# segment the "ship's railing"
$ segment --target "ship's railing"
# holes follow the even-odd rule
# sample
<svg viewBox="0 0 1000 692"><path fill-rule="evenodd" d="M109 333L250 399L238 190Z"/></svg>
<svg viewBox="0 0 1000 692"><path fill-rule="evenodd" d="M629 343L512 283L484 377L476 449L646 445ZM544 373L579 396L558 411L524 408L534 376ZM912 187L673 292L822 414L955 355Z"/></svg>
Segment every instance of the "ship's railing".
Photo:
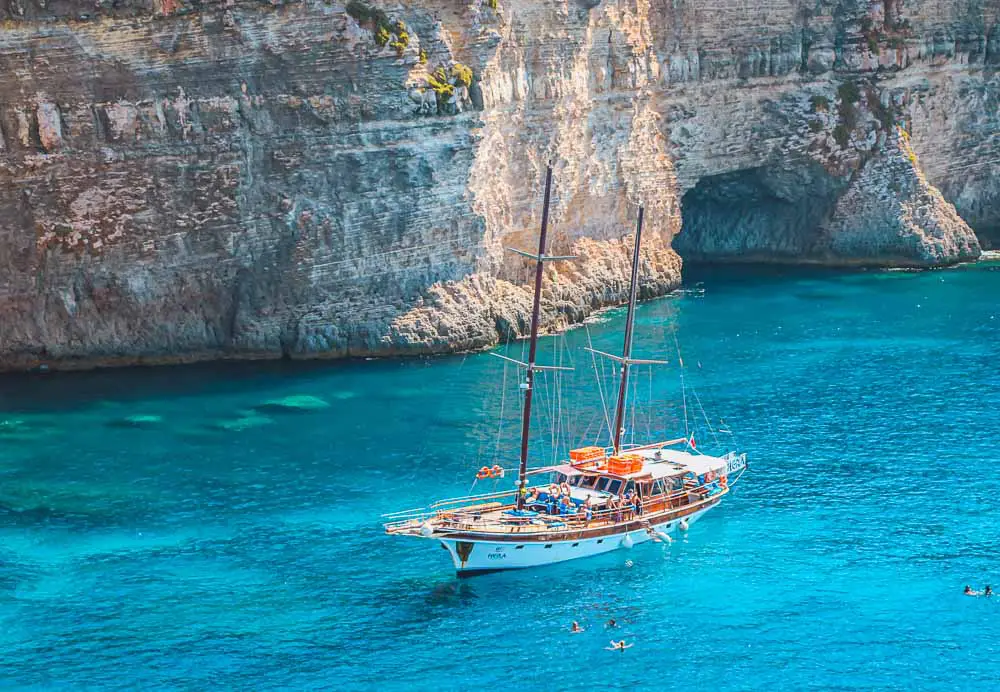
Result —
<svg viewBox="0 0 1000 692"><path fill-rule="evenodd" d="M434 514L440 509L453 505L469 503L475 503L507 497L513 498L516 494L516 490L507 490L474 495L464 496L437 501L428 507L403 510L381 515L382 519L399 520L413 518L419 515Z"/></svg>
<svg viewBox="0 0 1000 692"><path fill-rule="evenodd" d="M433 519L437 516L437 512L421 512L417 513L417 510L412 510L413 513L403 519L387 521L383 523L384 528L387 532L391 532L409 527L417 528L427 520Z"/></svg>
<svg viewBox="0 0 1000 692"><path fill-rule="evenodd" d="M551 515L539 514L533 522L524 524L518 527L518 533L527 534L538 533L569 532L611 524L623 523L697 508L713 501L726 491L724 490L696 501L689 501L667 506L655 511L649 511L652 506L660 507L664 501L662 497L642 503L643 511L637 514L631 507L610 510L604 509L594 512L590 520L575 515ZM513 524L509 523L499 524L495 523L485 524L457 512L443 514L433 521L434 534L461 533L474 533L485 534L508 533ZM697 492L697 488L692 488L686 493L677 493L676 497L689 499L689 494Z"/></svg>
<svg viewBox="0 0 1000 692"><path fill-rule="evenodd" d="M486 500L494 500L506 497L514 498L516 494L516 490L505 490L477 495L460 497L442 500L433 503L430 507L435 509L466 502L480 502Z"/></svg>
<svg viewBox="0 0 1000 692"><path fill-rule="evenodd" d="M602 525L626 522L649 517L656 517L702 506L728 491L728 487L720 487L717 479L695 486L687 486L670 494L648 498L640 504L641 512L636 513L632 505L611 509L595 509L590 519L574 514L551 515L540 513L518 526L518 533L570 532ZM469 532L489 534L501 532L507 533L512 526L516 526L517 518L505 518L502 522L490 521L484 523L478 513L482 506L471 505L425 513L419 517L414 516L408 520L385 525L387 529L408 527L414 529L426 520L433 520L433 529L436 534ZM509 509L515 505L489 507L489 511ZM700 499L691 501L692 496L704 495Z"/></svg>
<svg viewBox="0 0 1000 692"><path fill-rule="evenodd" d="M690 485L688 480L682 488L670 493L646 498L640 504L641 511L637 514L632 505L611 509L594 509L590 520L578 515L579 505L575 505L573 514L549 514L539 513L532 518L535 522L525 521L520 528L523 532L574 531L607 521L629 521L649 515L658 516L700 505L726 492L746 471L745 454L729 453L722 458L729 462L726 467L734 470L725 487L721 486L717 477L698 485ZM478 531L490 532L479 519L481 514L515 508L516 489L440 500L429 507L401 511L383 515L385 530L416 529L426 521L432 520L435 533ZM512 525L518 520L512 517L504 527ZM691 501L692 496L704 495L703 499Z"/></svg>

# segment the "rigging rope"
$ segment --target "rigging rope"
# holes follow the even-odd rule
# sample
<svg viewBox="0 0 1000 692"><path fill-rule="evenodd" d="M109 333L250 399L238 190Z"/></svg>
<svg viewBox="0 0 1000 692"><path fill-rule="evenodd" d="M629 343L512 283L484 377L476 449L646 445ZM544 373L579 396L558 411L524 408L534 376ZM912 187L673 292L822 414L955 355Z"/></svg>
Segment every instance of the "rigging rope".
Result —
<svg viewBox="0 0 1000 692"><path fill-rule="evenodd" d="M672 334L677 352L682 393L682 398L684 418L685 435L690 441L690 432L687 409L686 398L686 389L684 375L684 366L682 358L678 338L677 340L676 330L672 330Z"/></svg>
<svg viewBox="0 0 1000 692"><path fill-rule="evenodd" d="M632 391L632 395L631 399L632 403L630 412L631 416L630 433L631 439L631 443L635 445L635 425L637 393L637 384L635 378L631 377Z"/></svg>
<svg viewBox="0 0 1000 692"><path fill-rule="evenodd" d="M652 367L647 367L648 379L648 392L646 424L647 430L647 439L653 439L653 435L652 431L653 425L653 412L654 408L653 403L653 388L652 384L653 380L653 371Z"/></svg>
<svg viewBox="0 0 1000 692"><path fill-rule="evenodd" d="M499 461L504 421L505 401L505 395L507 387L507 377L509 362L504 360L503 373L503 378L501 392L500 412L496 446L494 456L494 461ZM509 345L510 328L508 324L508 343Z"/></svg>
<svg viewBox="0 0 1000 692"><path fill-rule="evenodd" d="M702 403L696 389L692 386L692 392L697 402L703 417L716 445L719 446L720 444L716 429L713 427L709 419Z"/></svg>
<svg viewBox="0 0 1000 692"><path fill-rule="evenodd" d="M584 323L591 355L592 361L597 382L602 411L608 431L612 432L610 420L606 401L604 395L602 383L603 373L598 373L596 355L593 350L593 345L588 325ZM598 431L598 440L600 436L600 431Z"/></svg>

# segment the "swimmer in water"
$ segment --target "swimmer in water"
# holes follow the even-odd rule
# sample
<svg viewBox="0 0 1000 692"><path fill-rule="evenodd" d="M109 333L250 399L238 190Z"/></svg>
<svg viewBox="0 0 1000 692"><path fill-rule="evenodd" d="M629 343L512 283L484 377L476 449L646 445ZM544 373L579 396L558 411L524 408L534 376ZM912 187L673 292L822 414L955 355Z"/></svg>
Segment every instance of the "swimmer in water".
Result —
<svg viewBox="0 0 1000 692"><path fill-rule="evenodd" d="M673 539L668 535L664 533L657 531L652 527L647 528L647 533L652 540L657 542L666 543L672 543Z"/></svg>
<svg viewBox="0 0 1000 692"><path fill-rule="evenodd" d="M607 629L608 628L612 628L616 627L616 620L612 617L606 624Z"/></svg>
<svg viewBox="0 0 1000 692"><path fill-rule="evenodd" d="M993 591L991 587L991 585L986 585L983 594L986 597L990 597L993 595Z"/></svg>
<svg viewBox="0 0 1000 692"><path fill-rule="evenodd" d="M577 621L573 621L571 627L571 633L579 633L584 631L584 629L580 627Z"/></svg>
<svg viewBox="0 0 1000 692"><path fill-rule="evenodd" d="M626 644L625 640L618 641L610 640L611 646L605 648L612 651L616 650L623 651L628 648L631 648L632 644Z"/></svg>
<svg viewBox="0 0 1000 692"><path fill-rule="evenodd" d="M969 596L978 596L981 594L977 591L972 590L971 586L967 585L966 585L963 594Z"/></svg>

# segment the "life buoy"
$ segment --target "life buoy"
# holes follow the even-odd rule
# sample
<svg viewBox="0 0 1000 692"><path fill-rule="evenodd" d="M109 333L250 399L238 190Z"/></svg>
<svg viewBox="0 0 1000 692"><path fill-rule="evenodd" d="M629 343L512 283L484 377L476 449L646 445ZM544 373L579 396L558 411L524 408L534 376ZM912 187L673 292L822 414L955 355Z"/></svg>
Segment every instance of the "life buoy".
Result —
<svg viewBox="0 0 1000 692"><path fill-rule="evenodd" d="M479 471L476 476L479 480L490 478L491 476L491 472L489 468L484 466Z"/></svg>
<svg viewBox="0 0 1000 692"><path fill-rule="evenodd" d="M721 487L726 488L728 484L728 479L726 475L722 475L719 479L719 484L720 482Z"/></svg>
<svg viewBox="0 0 1000 692"><path fill-rule="evenodd" d="M504 474L504 469L498 465L494 465L489 471L489 476L496 478L503 478Z"/></svg>

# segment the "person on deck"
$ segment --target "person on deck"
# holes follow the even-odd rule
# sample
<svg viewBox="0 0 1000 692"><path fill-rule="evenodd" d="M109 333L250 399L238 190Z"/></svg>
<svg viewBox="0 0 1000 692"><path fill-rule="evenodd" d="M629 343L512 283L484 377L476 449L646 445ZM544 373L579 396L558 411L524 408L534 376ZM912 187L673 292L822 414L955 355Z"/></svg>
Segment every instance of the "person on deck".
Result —
<svg viewBox="0 0 1000 692"><path fill-rule="evenodd" d="M560 514L567 515L572 514L572 505L570 501L568 496L562 496L559 503Z"/></svg>
<svg viewBox="0 0 1000 692"><path fill-rule="evenodd" d="M622 508L624 511L624 519L629 520L634 516L633 494L632 491L628 491L622 499Z"/></svg>
<svg viewBox="0 0 1000 692"><path fill-rule="evenodd" d="M616 496L612 495L607 499L607 509L611 517L616 523L621 521L621 517L619 509L619 504Z"/></svg>

